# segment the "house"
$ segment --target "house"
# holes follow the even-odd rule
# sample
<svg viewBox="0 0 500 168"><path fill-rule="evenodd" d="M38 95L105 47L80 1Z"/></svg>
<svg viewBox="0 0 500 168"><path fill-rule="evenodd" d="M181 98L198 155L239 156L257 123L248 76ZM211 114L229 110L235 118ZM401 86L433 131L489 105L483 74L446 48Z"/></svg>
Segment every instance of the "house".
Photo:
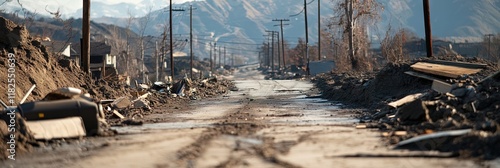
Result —
<svg viewBox="0 0 500 168"><path fill-rule="evenodd" d="M110 76L114 77L118 75L116 67L116 55L112 55L112 47L103 42L90 42L90 63L89 67L93 78L99 79ZM72 49L76 52L70 57L75 57L80 58L81 54L81 44L76 44Z"/></svg>
<svg viewBox="0 0 500 168"><path fill-rule="evenodd" d="M42 41L41 44L46 47L46 49L54 54L59 56L63 56L67 58L70 58L71 56L71 43L67 42L59 41Z"/></svg>

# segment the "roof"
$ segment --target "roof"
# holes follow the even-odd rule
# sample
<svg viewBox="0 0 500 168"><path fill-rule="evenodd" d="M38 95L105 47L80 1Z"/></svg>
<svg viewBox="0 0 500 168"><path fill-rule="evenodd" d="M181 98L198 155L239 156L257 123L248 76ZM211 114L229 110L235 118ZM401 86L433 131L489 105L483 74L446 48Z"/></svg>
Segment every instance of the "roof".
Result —
<svg viewBox="0 0 500 168"><path fill-rule="evenodd" d="M90 55L102 55L111 54L111 46L110 46L103 42L91 42L90 45ZM78 43L72 46L72 50L74 50L76 56L77 55L81 55L81 47L80 43Z"/></svg>
<svg viewBox="0 0 500 168"><path fill-rule="evenodd" d="M72 44L68 42L58 41L42 41L41 44L45 46L49 51L56 53L60 53L64 51L68 46L69 45L71 45Z"/></svg>

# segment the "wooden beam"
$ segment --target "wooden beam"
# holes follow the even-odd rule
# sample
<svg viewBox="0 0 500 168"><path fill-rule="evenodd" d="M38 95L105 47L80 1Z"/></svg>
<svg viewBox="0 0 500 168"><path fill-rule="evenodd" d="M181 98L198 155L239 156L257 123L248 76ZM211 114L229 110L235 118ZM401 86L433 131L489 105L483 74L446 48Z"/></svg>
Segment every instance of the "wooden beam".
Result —
<svg viewBox="0 0 500 168"><path fill-rule="evenodd" d="M473 74L477 73L481 71L481 69L476 69L459 67L447 65L434 64L432 63L419 62L415 64L410 67L417 71L431 74L441 76L452 78L457 78L465 74L470 75L468 74Z"/></svg>

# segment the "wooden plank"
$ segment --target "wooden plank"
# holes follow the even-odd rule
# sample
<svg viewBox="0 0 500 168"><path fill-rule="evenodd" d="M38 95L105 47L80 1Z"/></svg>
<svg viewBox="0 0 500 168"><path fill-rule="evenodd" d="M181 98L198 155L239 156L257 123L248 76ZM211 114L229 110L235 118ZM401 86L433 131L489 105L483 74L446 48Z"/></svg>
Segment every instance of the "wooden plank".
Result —
<svg viewBox="0 0 500 168"><path fill-rule="evenodd" d="M125 117L120 113L116 110L111 111L114 113L112 114L114 114L120 118L120 119L124 119Z"/></svg>
<svg viewBox="0 0 500 168"><path fill-rule="evenodd" d="M425 79L432 81L435 80L439 80L438 78L425 74L419 72L411 71L406 71L405 74L406 74L417 77Z"/></svg>
<svg viewBox="0 0 500 168"><path fill-rule="evenodd" d="M414 70L422 72L451 78L457 78L461 75L467 74L467 75L476 73L481 71L481 69L475 69L458 67L454 66L444 65L430 63L420 62L419 62L411 66Z"/></svg>
<svg viewBox="0 0 500 168"><path fill-rule="evenodd" d="M393 107L396 108L405 104L413 101L420 98L424 95L426 94L418 93L416 94L414 94L406 96L403 98L396 101L394 101L390 103L388 103L388 105Z"/></svg>
<svg viewBox="0 0 500 168"><path fill-rule="evenodd" d="M483 69L487 67L487 64L472 63L462 62L453 61L435 60L425 60L425 62L437 64L453 66L466 68L477 69Z"/></svg>
<svg viewBox="0 0 500 168"><path fill-rule="evenodd" d="M35 139L40 140L46 140L64 138L76 138L86 136L86 134L82 118L80 117L67 117L69 118L56 119L44 120L30 121L26 121L27 126L33 134Z"/></svg>

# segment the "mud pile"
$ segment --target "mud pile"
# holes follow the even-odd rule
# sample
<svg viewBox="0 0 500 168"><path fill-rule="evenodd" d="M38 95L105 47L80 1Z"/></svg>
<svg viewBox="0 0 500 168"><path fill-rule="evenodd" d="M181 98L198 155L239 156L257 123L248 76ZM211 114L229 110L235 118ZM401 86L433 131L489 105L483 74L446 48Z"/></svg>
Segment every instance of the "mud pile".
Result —
<svg viewBox="0 0 500 168"><path fill-rule="evenodd" d="M128 93L125 87L92 80L89 76L81 72L74 61L58 58L48 51L41 43L30 36L28 30L23 26L17 25L13 22L0 16L0 55L0 76L4 77L0 82L0 92L12 94L14 97L10 97L6 94L1 94L0 99L9 105L16 106L32 85L37 85L31 95L27 98L26 102L41 100L44 96L60 87L73 87L81 89L85 92L90 93L92 97L99 99L114 97ZM16 136L16 143L20 148L18 155L31 148L29 143L32 139L32 137L23 125L15 125L19 126L13 133L20 136ZM3 139L0 143L0 149L6 148L10 133L2 132ZM0 129L7 128L9 120L4 112L0 117L5 119L5 122L0 122ZM23 119L18 116L16 120L18 124L24 123Z"/></svg>
<svg viewBox="0 0 500 168"><path fill-rule="evenodd" d="M404 72L411 70L410 65L420 60L397 64L389 64L376 73L353 74L323 74L313 79L317 87L321 89L325 98L341 101L354 105L362 106L368 108L369 112L362 117L362 121L371 123L385 133L387 143L393 145L415 136L451 130L472 129L471 133L455 138L451 138L443 144L439 145L433 144L421 145L418 150L436 150L458 154L463 157L480 157L484 159L491 159L500 157L500 149L496 144L500 143L500 79L494 77L484 81L479 82L498 70L495 65L481 59L457 57L453 58L448 57L447 60L488 64L486 68L479 73L473 75L463 76L457 79L447 79L446 82L453 84L453 89L448 93L439 93L431 89L431 81L404 74ZM397 108L389 106L388 103L398 100L406 96L421 93L421 97L416 100ZM403 131L404 135L396 133Z"/></svg>

